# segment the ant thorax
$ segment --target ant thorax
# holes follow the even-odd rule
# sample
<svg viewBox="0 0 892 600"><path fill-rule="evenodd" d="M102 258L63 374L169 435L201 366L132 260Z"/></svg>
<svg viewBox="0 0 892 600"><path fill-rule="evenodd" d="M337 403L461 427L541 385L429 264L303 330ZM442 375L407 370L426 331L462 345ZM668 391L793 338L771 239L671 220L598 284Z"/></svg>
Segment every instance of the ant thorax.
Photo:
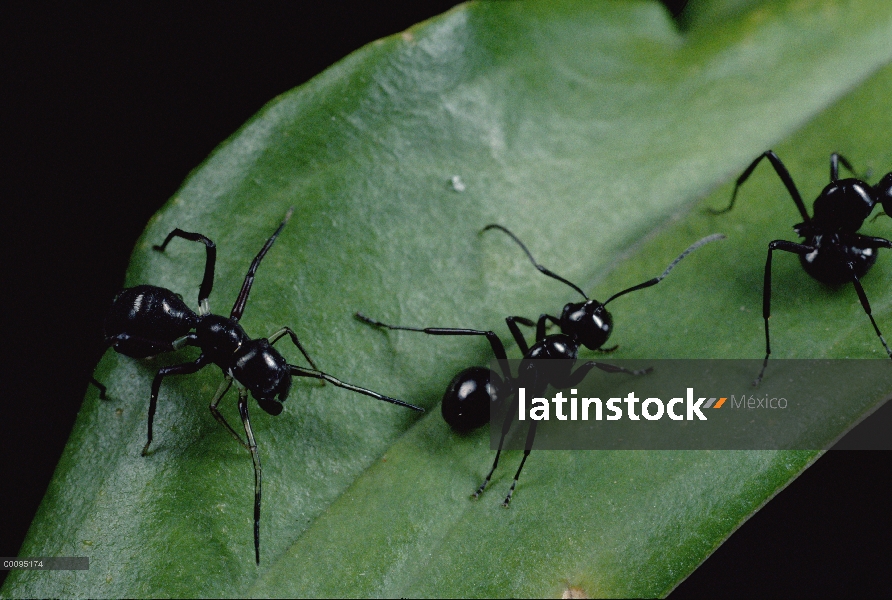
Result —
<svg viewBox="0 0 892 600"><path fill-rule="evenodd" d="M826 186L813 204L813 211L812 224L815 229L827 233L856 233L873 210L876 203L872 195L872 187L858 179L850 178L832 182Z"/></svg>

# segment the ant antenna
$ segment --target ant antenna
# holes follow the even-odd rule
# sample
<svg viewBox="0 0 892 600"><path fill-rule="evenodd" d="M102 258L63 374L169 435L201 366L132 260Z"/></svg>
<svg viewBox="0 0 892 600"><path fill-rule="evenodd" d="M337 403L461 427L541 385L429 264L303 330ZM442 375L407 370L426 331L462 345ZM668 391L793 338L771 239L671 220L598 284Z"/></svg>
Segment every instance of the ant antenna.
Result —
<svg viewBox="0 0 892 600"><path fill-rule="evenodd" d="M669 264L662 274L652 279L624 290L615 294L603 303L604 305L621 296L630 292L646 288L655 285L668 275L671 270L683 259L689 254L705 244L727 238L722 234L713 234L699 240L690 246Z"/></svg>
<svg viewBox="0 0 892 600"><path fill-rule="evenodd" d="M480 232L481 233L491 229L497 229L503 231L517 243L526 254L534 266L542 273L547 276L557 280L569 286L578 292L587 300L590 298L577 286L568 280L558 275L552 271L537 263L533 256L524 244L519 239L516 235L503 226L496 224L489 224L483 228Z"/></svg>

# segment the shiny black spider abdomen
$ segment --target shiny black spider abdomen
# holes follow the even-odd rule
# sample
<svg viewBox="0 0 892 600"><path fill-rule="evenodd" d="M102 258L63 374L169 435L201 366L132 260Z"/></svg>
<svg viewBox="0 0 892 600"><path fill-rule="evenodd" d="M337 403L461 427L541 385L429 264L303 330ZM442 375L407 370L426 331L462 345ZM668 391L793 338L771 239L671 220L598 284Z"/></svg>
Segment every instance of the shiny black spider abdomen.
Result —
<svg viewBox="0 0 892 600"><path fill-rule="evenodd" d="M149 285L141 285L123 290L116 297L104 323L105 341L119 353L135 358L143 358L171 350L173 342L186 335L197 325L199 318L178 295L167 289Z"/></svg>

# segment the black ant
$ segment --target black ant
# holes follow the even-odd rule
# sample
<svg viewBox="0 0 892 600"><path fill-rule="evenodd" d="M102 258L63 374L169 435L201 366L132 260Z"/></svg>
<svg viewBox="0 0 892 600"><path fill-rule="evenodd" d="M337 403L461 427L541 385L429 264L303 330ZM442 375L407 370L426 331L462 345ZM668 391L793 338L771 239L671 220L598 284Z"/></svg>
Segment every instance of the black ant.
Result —
<svg viewBox="0 0 892 600"><path fill-rule="evenodd" d="M486 368L471 367L458 373L448 385L442 401L442 413L445 421L456 431L465 432L477 428L490 420L490 407L495 408L504 400L514 395L514 400L503 421L498 448L491 470L471 498L478 498L490 481L497 466L505 439L517 410L517 390L523 386L531 397L541 395L549 385L558 388L570 388L579 384L593 367L612 373L640 375L650 372L650 368L634 371L599 361L587 361L573 371L580 346L608 354L618 347L602 348L612 334L613 320L605 305L628 293L656 285L687 255L706 243L725 238L719 233L697 241L678 256L659 276L616 293L603 303L590 298L576 285L539 264L518 237L501 225L489 224L480 233L493 229L501 230L517 243L540 272L567 285L584 297L585 301L565 304L560 318L542 313L537 322L518 316L507 316L506 323L523 356L517 378L512 375L503 343L493 331L456 328L419 328L388 325L356 312L356 317L365 323L390 329L420 332L433 335L485 336L489 342L502 371L502 377ZM523 457L502 506L508 507L520 475L534 442L538 421L532 419L527 435ZM536 341L530 348L517 324L536 328ZM560 327L561 333L546 335L547 322ZM565 359L559 363L548 363L548 368L537 360Z"/></svg>
<svg viewBox="0 0 892 600"><path fill-rule="evenodd" d="M892 353L875 321L866 295L860 281L876 261L878 248L892 248L892 242L883 238L861 235L857 233L876 205L881 204L886 214L892 214L892 172L885 175L875 187L857 178L838 179L839 163L855 175L854 170L849 161L837 153L830 154L830 182L813 202L813 216L809 217L803 200L784 164L772 150L768 150L753 161L737 180L729 206L721 210L710 210L714 215L730 211L734 205L739 188L750 176L762 159L767 158L795 203L804 221L793 226L794 231L805 240L803 244L778 239L769 243L764 276L763 301L763 316L765 327L766 352L762 367L752 385L757 386L762 380L771 352L769 333L772 252L776 250L797 254L804 270L815 279L831 287L852 282L862 306L888 355L892 358Z"/></svg>
<svg viewBox="0 0 892 600"><path fill-rule="evenodd" d="M163 251L174 237L202 243L206 249L205 269L198 295L198 313L192 312L179 295L168 289L144 284L122 290L116 297L104 324L105 342L118 352L133 358L144 358L190 346L198 347L201 353L194 362L164 367L157 372L151 387L147 440L141 455L146 456L152 441L153 422L160 386L165 376L192 374L212 363L220 367L225 377L209 405L212 414L252 456L255 478L254 529L255 560L259 564L259 529L261 498L261 464L248 413L248 390L262 409L272 415L280 414L292 384L292 376L313 378L381 400L420 411L422 408L341 381L319 370L290 328L284 327L268 338L251 339L239 324L259 265L292 215L293 207L251 263L229 318L210 313L208 300L213 284L217 246L204 235L174 229L160 246L152 246L155 251ZM216 408L234 381L239 391L238 408L247 438L246 443ZM311 369L290 364L272 346L286 334L310 364Z"/></svg>

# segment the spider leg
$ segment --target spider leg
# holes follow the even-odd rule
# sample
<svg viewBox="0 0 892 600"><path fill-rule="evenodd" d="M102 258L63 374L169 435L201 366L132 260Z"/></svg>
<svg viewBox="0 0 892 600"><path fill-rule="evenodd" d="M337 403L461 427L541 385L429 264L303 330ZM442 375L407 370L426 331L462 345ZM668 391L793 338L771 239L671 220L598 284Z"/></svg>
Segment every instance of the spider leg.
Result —
<svg viewBox="0 0 892 600"><path fill-rule="evenodd" d="M318 370L318 368L312 359L308 355L303 347L294 331L287 327L283 327L268 338L271 345L276 343L280 338L287 334L291 339L294 344L299 350L314 370Z"/></svg>
<svg viewBox="0 0 892 600"><path fill-rule="evenodd" d="M209 304L208 299L212 290L214 275L216 255L216 247L213 241L203 235L196 233L187 232L177 228L172 231L165 239L161 245L154 245L153 249L157 251L163 252L170 241L175 237L179 237L191 241L202 242L206 248L206 254L205 269L201 285L199 289L198 301L199 305L199 314L209 314Z"/></svg>
<svg viewBox="0 0 892 600"><path fill-rule="evenodd" d="M260 263L275 241L291 217L294 210L292 206L288 211L277 229L264 245L253 261L246 275L241 289L231 312L230 317L237 321L242 317L250 291L254 281L255 275Z"/></svg>
<svg viewBox="0 0 892 600"><path fill-rule="evenodd" d="M255 556L256 562L259 566L259 532L262 485L262 469L259 455L256 443L249 419L248 408L248 393L246 389L240 388L239 393L238 408L245 430L248 442L248 448L251 453L254 468L255 490L254 517L254 536Z"/></svg>
<svg viewBox="0 0 892 600"><path fill-rule="evenodd" d="M202 354L192 363L186 363L165 367L159 370L153 380L151 388L151 392L147 426L147 441L142 451L142 456L146 456L153 438L153 421L156 409L158 396L161 383L166 376L173 375L182 375L195 373L211 362Z"/></svg>

